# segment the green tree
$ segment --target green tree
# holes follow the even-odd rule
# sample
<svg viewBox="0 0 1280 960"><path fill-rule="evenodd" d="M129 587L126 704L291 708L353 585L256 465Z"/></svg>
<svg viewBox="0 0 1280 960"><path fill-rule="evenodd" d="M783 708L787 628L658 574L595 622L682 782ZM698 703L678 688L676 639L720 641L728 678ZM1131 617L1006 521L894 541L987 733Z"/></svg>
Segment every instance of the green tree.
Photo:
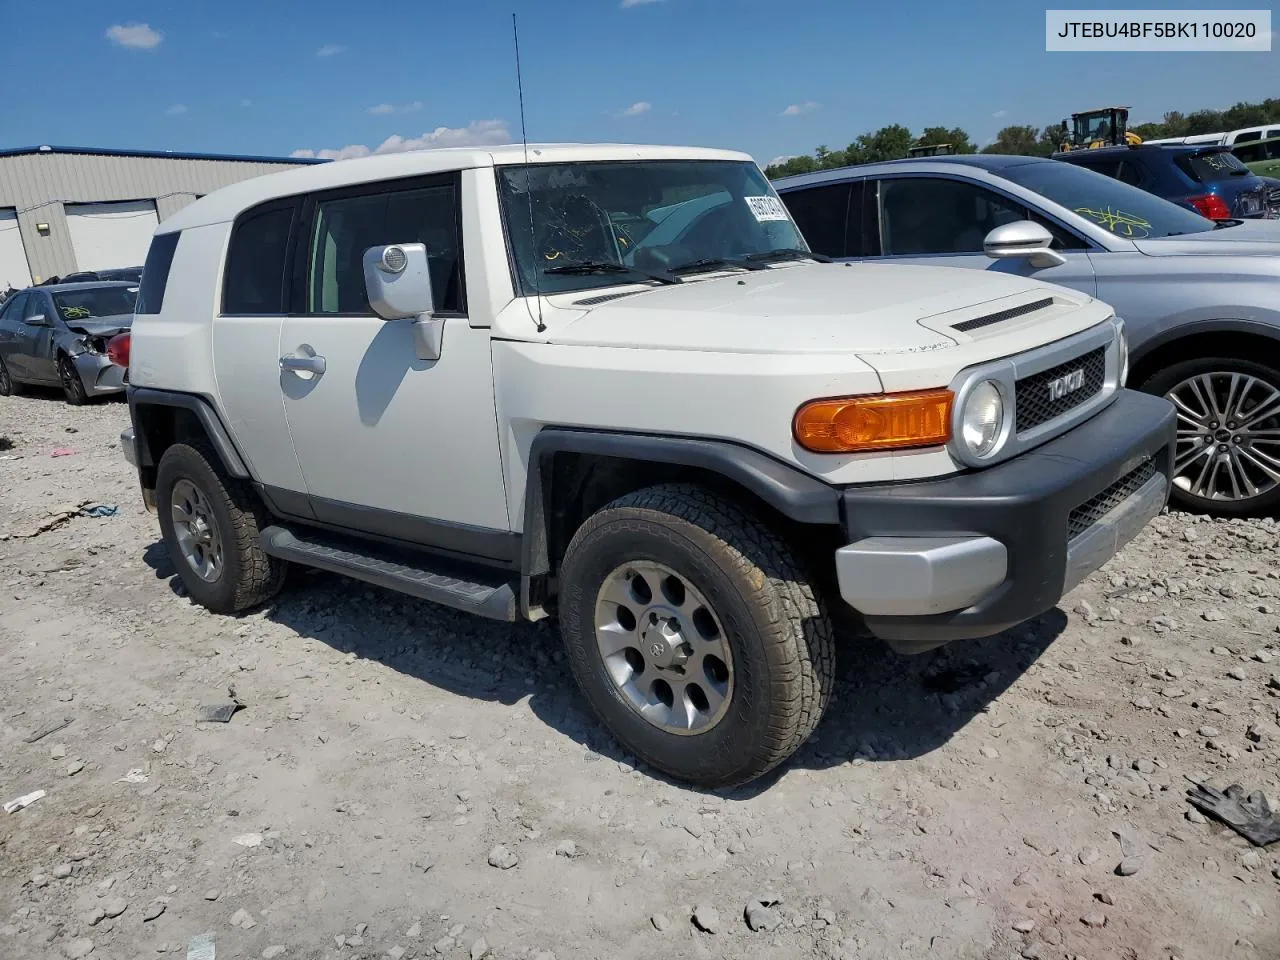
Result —
<svg viewBox="0 0 1280 960"><path fill-rule="evenodd" d="M866 163L905 158L914 140L910 130L906 127L899 124L893 124L879 129L873 133L860 135L855 142L846 153L846 160L852 160L848 155L857 146L857 160L851 162Z"/></svg>
<svg viewBox="0 0 1280 960"><path fill-rule="evenodd" d="M949 128L938 126L925 128L916 143L920 145L945 144L951 144L957 154L970 154L975 153L977 148L972 142L967 132L959 127Z"/></svg>
<svg viewBox="0 0 1280 960"><path fill-rule="evenodd" d="M993 143L984 148L982 153L1038 156L1043 154L1040 138L1040 132L1030 125L1010 125L999 131Z"/></svg>

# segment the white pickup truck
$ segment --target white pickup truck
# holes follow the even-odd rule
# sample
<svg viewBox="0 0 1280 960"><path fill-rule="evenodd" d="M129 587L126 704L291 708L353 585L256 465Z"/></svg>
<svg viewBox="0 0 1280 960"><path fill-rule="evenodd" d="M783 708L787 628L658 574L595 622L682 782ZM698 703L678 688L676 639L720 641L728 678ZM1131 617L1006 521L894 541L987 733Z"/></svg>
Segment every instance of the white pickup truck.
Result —
<svg viewBox="0 0 1280 960"><path fill-rule="evenodd" d="M1105 304L1068 290L991 272L913 266L832 264L812 254L760 169L746 155L718 150L635 146L540 145L416 152L316 165L234 184L197 201L160 224L146 262L127 361L132 426L121 439L190 597L227 615L270 600L292 562L339 573L473 613L509 621L558 616L573 673L593 708L626 748L656 768L702 786L751 781L787 758L817 725L833 691L832 604L844 604L899 652L997 632L1046 611L1161 510L1168 495L1175 415L1167 400L1127 391L1124 325Z"/></svg>

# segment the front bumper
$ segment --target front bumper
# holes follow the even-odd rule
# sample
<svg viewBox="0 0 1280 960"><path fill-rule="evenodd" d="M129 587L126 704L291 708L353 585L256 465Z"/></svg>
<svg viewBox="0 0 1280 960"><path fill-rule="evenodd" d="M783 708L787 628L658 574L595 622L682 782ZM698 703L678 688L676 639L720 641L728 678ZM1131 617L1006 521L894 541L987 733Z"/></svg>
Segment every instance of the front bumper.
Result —
<svg viewBox="0 0 1280 960"><path fill-rule="evenodd" d="M114 364L104 356L85 352L74 357L74 363L88 394L92 396L105 395L122 392L125 388L124 379L125 369Z"/></svg>
<svg viewBox="0 0 1280 960"><path fill-rule="evenodd" d="M1165 399L1123 389L1108 407L1069 432L998 466L937 480L885 486L847 488L843 494L843 516L849 544L836 552L836 571L842 598L862 614L869 629L900 652L921 652L955 640L991 635L1048 611L1070 590L1109 559L1162 509L1169 495L1175 430L1174 407Z"/></svg>
<svg viewBox="0 0 1280 960"><path fill-rule="evenodd" d="M139 464L139 460L137 448L136 434L133 427L131 426L121 432L119 439L122 452L126 461L136 470Z"/></svg>

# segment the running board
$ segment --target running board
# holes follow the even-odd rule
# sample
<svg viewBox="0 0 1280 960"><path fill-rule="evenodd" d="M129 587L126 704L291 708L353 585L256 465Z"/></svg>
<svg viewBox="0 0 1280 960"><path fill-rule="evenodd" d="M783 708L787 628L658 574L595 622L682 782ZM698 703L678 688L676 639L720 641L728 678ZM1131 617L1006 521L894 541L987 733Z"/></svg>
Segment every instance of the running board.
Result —
<svg viewBox="0 0 1280 960"><path fill-rule="evenodd" d="M460 565L390 549L384 551L365 541L356 546L311 530L303 532L281 526L269 526L261 531L261 544L267 555L349 577L429 601L489 618L509 622L518 620L517 581L503 581L501 573L483 574L480 580L460 578L477 576L476 572Z"/></svg>

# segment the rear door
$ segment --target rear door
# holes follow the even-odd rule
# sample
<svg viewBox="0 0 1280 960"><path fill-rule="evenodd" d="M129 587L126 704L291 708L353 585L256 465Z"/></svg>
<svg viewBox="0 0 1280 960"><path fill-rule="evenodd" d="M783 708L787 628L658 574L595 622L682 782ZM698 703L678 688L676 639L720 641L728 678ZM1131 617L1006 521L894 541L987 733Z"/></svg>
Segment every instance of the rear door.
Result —
<svg viewBox="0 0 1280 960"><path fill-rule="evenodd" d="M1097 283L1085 240L1041 212L1027 207L1022 201L973 181L936 175L898 175L869 183L866 206L879 261L971 268L1007 273L1065 285L1094 297ZM1053 248L1067 259L1064 265L1044 268L1035 267L1026 259L992 259L983 252L986 234L998 226L1028 218L1042 224L1054 237Z"/></svg>
<svg viewBox="0 0 1280 960"><path fill-rule="evenodd" d="M22 335L25 331L22 320L29 294L21 292L10 297L0 308L0 354L12 377L23 378L22 358L18 352Z"/></svg>

